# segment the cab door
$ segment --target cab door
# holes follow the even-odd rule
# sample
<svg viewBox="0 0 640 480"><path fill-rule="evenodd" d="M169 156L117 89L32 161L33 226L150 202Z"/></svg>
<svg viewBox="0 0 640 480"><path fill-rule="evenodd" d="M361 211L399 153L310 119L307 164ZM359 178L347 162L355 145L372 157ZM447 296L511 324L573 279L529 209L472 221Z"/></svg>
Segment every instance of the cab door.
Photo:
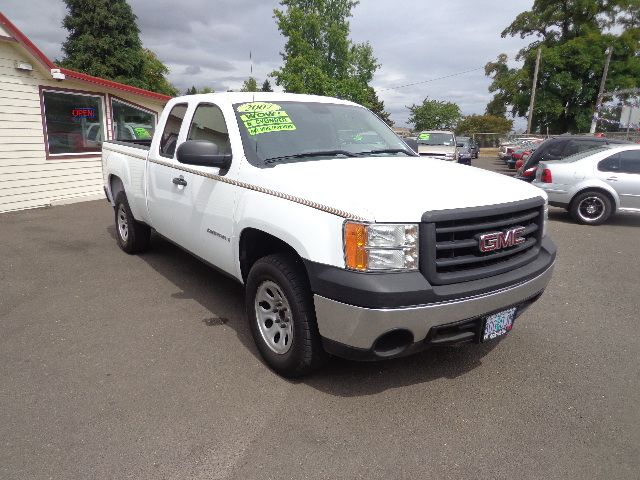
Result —
<svg viewBox="0 0 640 480"><path fill-rule="evenodd" d="M177 146L186 135L186 128L184 120L188 111L188 103L179 103L173 106L166 120L159 144L149 151L148 171L147 204L152 225L157 232L186 249L193 252L197 242L190 233L189 216L192 209L192 201L190 193L193 188L193 175L180 169L180 165L176 158L176 152Z"/></svg>
<svg viewBox="0 0 640 480"><path fill-rule="evenodd" d="M236 233L233 220L238 189L232 182L226 181L237 173L240 156L234 160L225 115L220 107L212 102L201 102L196 106L190 119L185 140L195 140L206 141L217 144L219 155L232 154L232 163L226 171L222 171L218 168L189 164L189 168L199 173L193 173L189 187L192 209L189 213L189 222L196 245L193 251L200 257L230 274L236 274L237 266L233 252L233 239Z"/></svg>

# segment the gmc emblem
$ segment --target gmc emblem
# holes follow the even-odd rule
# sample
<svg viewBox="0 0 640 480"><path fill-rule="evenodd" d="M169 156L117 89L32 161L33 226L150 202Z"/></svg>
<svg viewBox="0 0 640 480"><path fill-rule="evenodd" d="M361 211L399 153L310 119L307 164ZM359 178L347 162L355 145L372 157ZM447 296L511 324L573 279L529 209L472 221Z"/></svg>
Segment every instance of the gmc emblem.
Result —
<svg viewBox="0 0 640 480"><path fill-rule="evenodd" d="M484 234L479 237L479 248L481 252L485 253L503 249L524 243L527 239L522 236L525 229L524 227L518 227L502 232L495 232Z"/></svg>

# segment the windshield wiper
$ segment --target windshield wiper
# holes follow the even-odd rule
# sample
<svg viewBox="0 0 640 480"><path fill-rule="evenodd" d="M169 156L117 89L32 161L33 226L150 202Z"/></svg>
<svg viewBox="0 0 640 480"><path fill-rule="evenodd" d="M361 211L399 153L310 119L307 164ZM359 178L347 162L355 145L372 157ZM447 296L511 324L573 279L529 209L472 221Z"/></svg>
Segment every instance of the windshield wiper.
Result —
<svg viewBox="0 0 640 480"><path fill-rule="evenodd" d="M359 156L363 156L379 154L390 153L403 153L409 156L415 156L415 154L406 149L402 149L398 148L399 149L383 149L360 152L359 152L353 155Z"/></svg>
<svg viewBox="0 0 640 480"><path fill-rule="evenodd" d="M324 156L336 156L341 155L349 157L357 156L353 153L345 150L325 150L327 151L322 151L304 152L296 154L274 157L263 160L265 164L274 163L283 160L299 158L317 157Z"/></svg>

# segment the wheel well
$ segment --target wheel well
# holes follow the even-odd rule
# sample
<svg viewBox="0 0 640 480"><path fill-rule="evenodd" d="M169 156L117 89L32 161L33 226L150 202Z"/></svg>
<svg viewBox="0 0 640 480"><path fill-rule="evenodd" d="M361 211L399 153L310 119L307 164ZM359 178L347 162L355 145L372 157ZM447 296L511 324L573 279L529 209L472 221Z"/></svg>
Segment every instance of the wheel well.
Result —
<svg viewBox="0 0 640 480"><path fill-rule="evenodd" d="M122 180L118 177L114 175L111 175L110 178L109 182L111 194L111 198L114 203L116 201L115 200L119 192L124 191L124 186Z"/></svg>
<svg viewBox="0 0 640 480"><path fill-rule="evenodd" d="M570 203L569 208L571 208L575 199L578 196L586 192L591 192L591 191L600 193L605 195L610 200L612 209L612 215L616 210L616 203L615 199L611 193L604 189L599 187L586 187L576 193L572 199Z"/></svg>
<svg viewBox="0 0 640 480"><path fill-rule="evenodd" d="M260 230L248 228L241 233L239 247L239 255L242 278L245 283L252 266L257 260L271 254L280 253L286 253L291 255L303 264L301 258L293 247L276 237Z"/></svg>

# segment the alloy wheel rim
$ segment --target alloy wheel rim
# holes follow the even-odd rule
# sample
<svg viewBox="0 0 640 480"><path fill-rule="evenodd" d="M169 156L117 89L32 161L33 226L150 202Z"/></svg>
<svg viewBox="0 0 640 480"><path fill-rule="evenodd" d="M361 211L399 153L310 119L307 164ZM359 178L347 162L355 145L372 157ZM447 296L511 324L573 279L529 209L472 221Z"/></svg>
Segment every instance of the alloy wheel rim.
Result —
<svg viewBox="0 0 640 480"><path fill-rule="evenodd" d="M288 300L278 285L272 281L264 281L258 288L255 297L254 303L256 315L256 319L260 333L265 343L271 351L282 356L290 350L293 339L293 326L291 309Z"/></svg>
<svg viewBox="0 0 640 480"><path fill-rule="evenodd" d="M601 218L604 214L605 210L605 206L603 201L599 197L593 196L592 197L588 197L582 200L579 205L578 210L579 213L582 218L587 221L595 221Z"/></svg>
<svg viewBox="0 0 640 480"><path fill-rule="evenodd" d="M118 209L117 220L119 234L122 240L126 243L128 240L128 223L127 219L126 212L123 205L120 205Z"/></svg>

